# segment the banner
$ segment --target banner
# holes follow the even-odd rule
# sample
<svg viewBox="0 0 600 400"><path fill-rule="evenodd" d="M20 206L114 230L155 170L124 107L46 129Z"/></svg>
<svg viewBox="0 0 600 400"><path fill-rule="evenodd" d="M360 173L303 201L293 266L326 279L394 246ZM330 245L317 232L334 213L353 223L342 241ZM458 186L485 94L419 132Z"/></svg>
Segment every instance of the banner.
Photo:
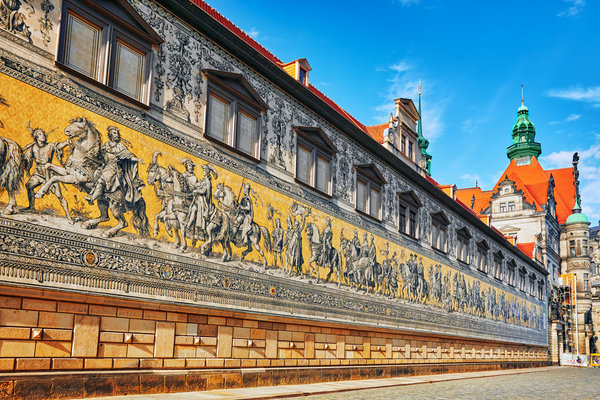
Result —
<svg viewBox="0 0 600 400"><path fill-rule="evenodd" d="M563 366L590 367L590 356L586 355L570 353L560 353L560 365Z"/></svg>

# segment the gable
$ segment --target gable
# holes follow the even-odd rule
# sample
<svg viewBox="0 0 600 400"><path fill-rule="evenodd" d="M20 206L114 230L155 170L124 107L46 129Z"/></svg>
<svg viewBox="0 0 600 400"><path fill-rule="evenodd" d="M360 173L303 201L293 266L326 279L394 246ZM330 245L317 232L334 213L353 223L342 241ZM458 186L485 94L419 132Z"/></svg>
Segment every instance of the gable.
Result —
<svg viewBox="0 0 600 400"><path fill-rule="evenodd" d="M241 74L234 73L210 69L206 69L202 71L211 81L218 84L222 88L228 91L234 91L236 95L242 96L248 101L254 104L258 108L264 111L268 109L269 107Z"/></svg>
<svg viewBox="0 0 600 400"><path fill-rule="evenodd" d="M372 164L367 164L355 165L355 169L361 174L367 178L381 185L387 183L383 176L374 164L370 163Z"/></svg>
<svg viewBox="0 0 600 400"><path fill-rule="evenodd" d="M414 191L410 190L411 191L398 192L398 195L401 200L409 204L417 207L421 207L422 205L421 201L419 199Z"/></svg>
<svg viewBox="0 0 600 400"><path fill-rule="evenodd" d="M157 44L161 44L163 40L126 0L98 0L94 1L88 0L81 0L79 1L94 9L108 18L114 20L120 20L122 26L132 31L139 36L143 37L150 43Z"/></svg>
<svg viewBox="0 0 600 400"><path fill-rule="evenodd" d="M305 139L311 142L317 146L324 150L328 153L333 154L337 153L338 151L334 144L324 132L320 128L312 127L294 127L293 129L296 133L301 135Z"/></svg>

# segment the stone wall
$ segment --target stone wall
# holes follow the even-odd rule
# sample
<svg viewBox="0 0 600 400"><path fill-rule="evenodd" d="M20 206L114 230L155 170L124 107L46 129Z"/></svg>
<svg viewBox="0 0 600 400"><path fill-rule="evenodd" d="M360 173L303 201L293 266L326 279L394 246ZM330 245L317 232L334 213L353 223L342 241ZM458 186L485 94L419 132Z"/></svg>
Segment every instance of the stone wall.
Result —
<svg viewBox="0 0 600 400"><path fill-rule="evenodd" d="M43 380L54 380L52 384L59 388L56 378L70 379L75 392L47 391L47 395L83 396L93 394L83 391L90 378L108 371L120 371L110 384L112 393L152 392L157 386L173 383L166 391L193 390L193 379L201 380L201 388L235 387L243 385L244 374L262 372L261 379L255 374L252 386L288 383L298 379L299 374L308 382L368 377L383 373L392 374L393 366L404 366L393 374L415 374L435 371L444 372L529 365L542 365L548 361L545 347L517 345L509 343L469 340L448 336L425 336L384 329L369 328L344 324L328 324L288 318L276 318L224 310L214 310L156 302L146 302L37 289L16 288L3 286L2 292L15 294L0 297L0 386L5 389L4 398L19 398L19 391L28 385L28 378L13 374L18 372L49 371L37 377ZM347 368L345 374L326 369L331 366Z"/></svg>

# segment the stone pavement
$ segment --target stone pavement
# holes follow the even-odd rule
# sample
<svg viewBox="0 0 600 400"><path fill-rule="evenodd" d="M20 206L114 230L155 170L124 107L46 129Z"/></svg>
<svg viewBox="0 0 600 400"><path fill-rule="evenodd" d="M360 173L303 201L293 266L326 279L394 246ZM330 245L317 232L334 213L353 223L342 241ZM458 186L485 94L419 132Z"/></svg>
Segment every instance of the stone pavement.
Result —
<svg viewBox="0 0 600 400"><path fill-rule="evenodd" d="M124 396L93 398L97 400L216 400L222 399L235 400L247 400L289 398L340 400L351 400L368 399L389 400L421 398L432 399L600 399L600 369L565 367L546 367L540 368L432 375L324 383L300 385L286 385L271 387L248 388L165 394Z"/></svg>

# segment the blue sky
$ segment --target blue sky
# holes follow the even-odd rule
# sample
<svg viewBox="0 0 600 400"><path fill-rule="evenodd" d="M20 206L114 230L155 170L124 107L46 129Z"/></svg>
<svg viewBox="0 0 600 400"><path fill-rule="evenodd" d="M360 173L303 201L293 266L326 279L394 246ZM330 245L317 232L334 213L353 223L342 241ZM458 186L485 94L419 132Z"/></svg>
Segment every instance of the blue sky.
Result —
<svg viewBox="0 0 600 400"><path fill-rule="evenodd" d="M317 1L287 2L266 0L208 0L209 4L249 34L284 62L306 57L312 68L310 79L312 83L365 124L370 125L386 122L396 97L416 98L419 79L423 86L423 132L431 143L429 151L433 156L433 177L440 183L454 183L461 187L474 186L476 180L484 189L490 189L508 164L506 152L521 95L521 84L525 84L525 101L536 128L536 140L542 143L541 163L546 169L570 167L573 152L579 151L581 159L582 206L593 224L597 224L600 212L600 1L592 0L468 1L428 0Z"/></svg>

